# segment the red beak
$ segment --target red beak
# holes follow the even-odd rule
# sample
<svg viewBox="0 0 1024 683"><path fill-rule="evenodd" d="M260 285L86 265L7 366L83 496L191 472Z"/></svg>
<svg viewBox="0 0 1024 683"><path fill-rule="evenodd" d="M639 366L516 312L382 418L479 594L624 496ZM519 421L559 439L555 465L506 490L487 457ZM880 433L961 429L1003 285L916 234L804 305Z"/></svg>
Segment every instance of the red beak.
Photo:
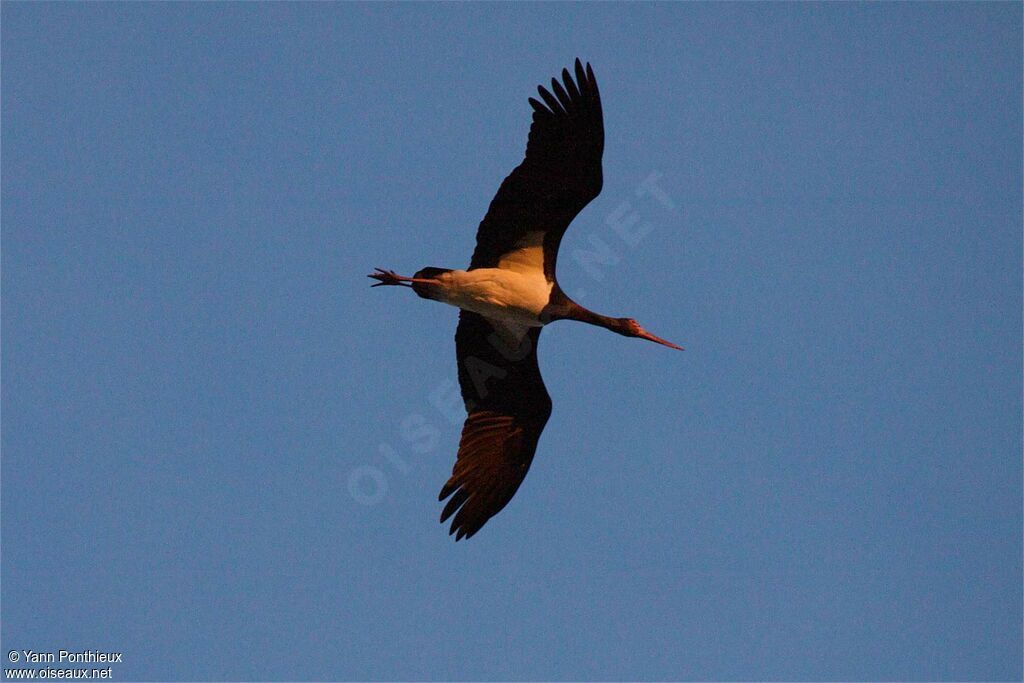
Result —
<svg viewBox="0 0 1024 683"><path fill-rule="evenodd" d="M637 336L668 347L674 349L685 350L681 347L665 340L650 333L645 330L642 330Z"/></svg>

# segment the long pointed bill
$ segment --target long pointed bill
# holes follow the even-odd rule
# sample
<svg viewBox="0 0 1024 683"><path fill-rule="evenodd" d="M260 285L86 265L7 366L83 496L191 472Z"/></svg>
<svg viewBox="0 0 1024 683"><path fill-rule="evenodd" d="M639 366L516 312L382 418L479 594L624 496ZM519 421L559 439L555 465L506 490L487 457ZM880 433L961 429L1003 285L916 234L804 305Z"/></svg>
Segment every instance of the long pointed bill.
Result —
<svg viewBox="0 0 1024 683"><path fill-rule="evenodd" d="M650 333L645 330L641 330L637 337L648 340L668 347L674 349L685 350L681 347L665 340Z"/></svg>

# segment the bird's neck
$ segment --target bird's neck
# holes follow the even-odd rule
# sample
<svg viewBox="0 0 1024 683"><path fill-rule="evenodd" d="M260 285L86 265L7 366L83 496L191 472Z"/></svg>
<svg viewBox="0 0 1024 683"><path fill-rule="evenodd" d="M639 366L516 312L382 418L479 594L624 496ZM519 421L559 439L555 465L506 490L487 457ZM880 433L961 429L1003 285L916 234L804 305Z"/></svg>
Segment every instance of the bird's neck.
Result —
<svg viewBox="0 0 1024 683"><path fill-rule="evenodd" d="M569 300L567 304L567 310L561 317L586 323L604 328L620 334L624 333L626 319L609 317L590 310L580 305L573 301Z"/></svg>

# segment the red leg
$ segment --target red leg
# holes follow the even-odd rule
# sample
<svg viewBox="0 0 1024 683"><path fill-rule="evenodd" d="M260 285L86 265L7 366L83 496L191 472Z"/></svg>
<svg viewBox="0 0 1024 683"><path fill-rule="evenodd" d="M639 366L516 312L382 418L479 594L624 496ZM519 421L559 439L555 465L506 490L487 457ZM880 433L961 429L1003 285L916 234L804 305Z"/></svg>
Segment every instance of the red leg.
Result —
<svg viewBox="0 0 1024 683"><path fill-rule="evenodd" d="M386 270L379 268L375 268L376 272L367 276L380 281L376 284L370 286L374 287L386 285L395 286L411 286L409 283L438 284L438 280L421 278L413 278L401 276L390 270Z"/></svg>

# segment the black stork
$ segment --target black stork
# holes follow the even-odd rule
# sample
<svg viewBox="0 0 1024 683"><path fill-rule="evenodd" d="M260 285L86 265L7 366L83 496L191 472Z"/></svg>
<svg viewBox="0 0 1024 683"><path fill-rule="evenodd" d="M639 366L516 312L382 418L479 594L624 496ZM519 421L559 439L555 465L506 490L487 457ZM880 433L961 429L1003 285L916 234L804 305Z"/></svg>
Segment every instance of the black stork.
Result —
<svg viewBox="0 0 1024 683"><path fill-rule="evenodd" d="M556 281L556 261L561 239L572 220L601 191L604 132L600 95L591 66L575 60L575 81L567 69L562 69L562 83L552 78L550 91L537 87L543 103L530 97L533 116L524 160L502 183L477 231L476 246L468 271L429 267L408 278L379 268L370 277L380 282L373 285L410 286L418 296L461 308L455 339L459 382L467 414L452 475L440 492L439 501L451 497L441 513L442 524L454 514L449 533L456 533L456 541L471 537L512 499L528 471L552 406L538 367L536 348L542 326L557 320L575 320L603 327L625 336L642 338L676 349L681 348L646 331L634 319L608 317L583 308L566 295Z"/></svg>

